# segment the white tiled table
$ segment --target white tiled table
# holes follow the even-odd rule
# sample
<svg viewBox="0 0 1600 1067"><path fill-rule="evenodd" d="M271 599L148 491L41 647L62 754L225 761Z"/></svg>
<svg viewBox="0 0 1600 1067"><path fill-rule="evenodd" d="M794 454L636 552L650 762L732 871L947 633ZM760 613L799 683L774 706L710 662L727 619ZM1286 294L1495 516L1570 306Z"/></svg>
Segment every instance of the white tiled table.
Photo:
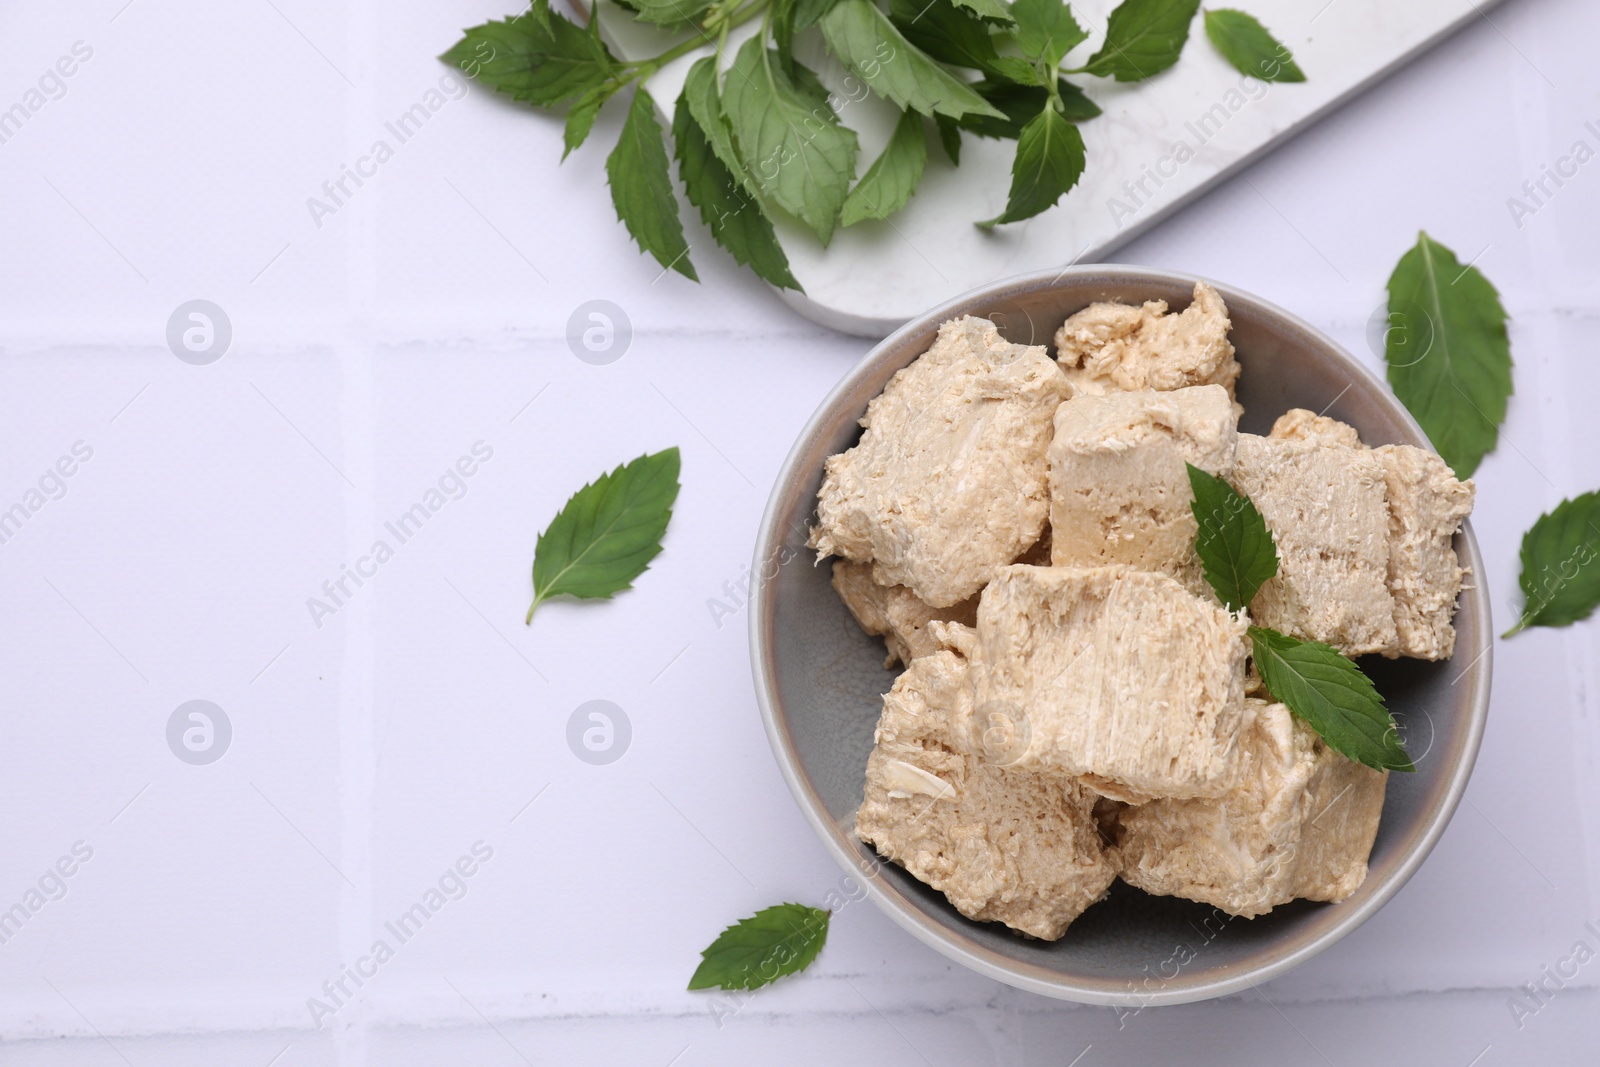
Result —
<svg viewBox="0 0 1600 1067"><path fill-rule="evenodd" d="M0 1064L818 1063L1404 1062L1451 1065L1582 1061L1600 1036L1600 964L1591 964L1519 1028L1506 1001L1566 955L1600 915L1600 674L1595 621L1497 644L1494 713L1467 801L1421 874L1373 921L1312 963L1246 997L1132 1016L1041 1000L954 968L862 902L843 908L817 965L739 1006L681 991L701 949L726 922L784 898L820 902L840 880L781 784L753 707L743 613L714 618L744 571L767 488L796 430L868 343L810 327L719 255L701 253L698 287L638 256L613 217L596 148L558 165L560 128L476 91L450 101L320 228L305 204L446 73L431 57L502 3L100 0L76 5L17 5L0 20L0 109L82 41L92 54L1 148L0 511L19 501L79 442L93 453L1 547L0 726L0 910L17 901L79 841L93 854L0 948ZM1389 270L1420 227L1477 261L1511 309L1517 386L1501 447L1480 469L1477 526L1497 617L1512 617L1519 533L1560 497L1599 486L1600 163L1589 163L1519 228L1506 202L1600 120L1599 11L1582 0L1516 0L1126 251L1125 259L1222 278L1295 310L1374 362L1365 333ZM599 605L550 604L524 629L533 536L575 486L620 461L676 443L686 481L664 553L636 590ZM475 845L492 852L337 1012L314 1023L308 1005ZM224 308L234 339L220 362L192 367L167 351L167 317L195 297ZM165 739L173 709L195 698L223 707L234 732L227 755L206 767L179 761ZM591 698L616 702L633 724L625 758L591 767L568 751L567 716ZM591 367L568 351L566 319L591 298L625 308L634 338L618 362ZM493 452L404 545L384 532L479 443ZM320 621L306 605L383 537L395 554Z"/></svg>

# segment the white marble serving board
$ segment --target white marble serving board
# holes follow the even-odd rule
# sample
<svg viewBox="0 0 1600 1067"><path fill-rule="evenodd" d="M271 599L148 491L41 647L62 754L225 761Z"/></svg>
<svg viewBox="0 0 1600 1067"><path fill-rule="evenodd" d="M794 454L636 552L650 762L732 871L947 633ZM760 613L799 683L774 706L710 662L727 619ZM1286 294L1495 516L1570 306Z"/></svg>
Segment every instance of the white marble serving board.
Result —
<svg viewBox="0 0 1600 1067"><path fill-rule="evenodd" d="M805 294L780 293L798 312L823 325L864 336L883 336L915 314L970 289L1007 276L1058 265L1099 260L1223 178L1368 87L1497 2L1492 0L1252 0L1242 5L1290 47L1309 80L1299 84L1268 84L1242 77L1213 49L1198 16L1178 65L1146 83L1124 84L1085 76L1075 79L1105 112L1082 126L1089 162L1080 183L1054 209L1022 223L984 232L972 222L997 215L1004 206L1015 144L965 135L959 169L934 149L923 183L907 209L885 222L867 222L838 232L826 250L799 224L780 220L778 233ZM658 53L667 37L635 22L610 0L600 0L602 34L621 57L632 60ZM861 136L860 174L886 143L897 112L881 99L871 97L842 107L840 119ZM844 72L813 30L799 35L795 51L832 88L842 88ZM1068 57L1067 67L1098 49L1113 0L1077 0L1073 8L1092 36ZM696 52L662 69L650 82L657 105L670 110ZM753 22L733 32L727 55L756 29Z"/></svg>

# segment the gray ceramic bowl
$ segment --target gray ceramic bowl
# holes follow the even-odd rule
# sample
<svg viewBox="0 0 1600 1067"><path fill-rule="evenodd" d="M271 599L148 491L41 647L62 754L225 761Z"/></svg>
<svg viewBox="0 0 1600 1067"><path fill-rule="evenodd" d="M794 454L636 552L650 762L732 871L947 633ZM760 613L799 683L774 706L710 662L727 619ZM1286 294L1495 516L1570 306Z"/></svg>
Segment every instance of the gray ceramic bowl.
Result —
<svg viewBox="0 0 1600 1067"><path fill-rule="evenodd" d="M1230 919L1200 903L1147 895L1120 882L1053 944L1018 937L1000 924L970 922L934 891L859 843L852 830L881 701L895 675L882 667L882 641L864 636L831 590L828 566L815 566L804 545L826 457L851 446L860 433L857 421L888 379L929 347L941 322L969 313L989 317L1015 343L1049 344L1062 319L1094 301L1164 299L1177 310L1188 305L1195 278L1134 267L1087 266L1011 279L953 300L908 324L878 345L832 392L803 431L776 482L758 539L750 643L758 700L777 761L803 812L840 865L861 880L873 900L896 922L948 957L1002 982L1045 995L1083 1002L1127 1006L1195 1001L1239 991L1298 966L1366 921L1410 878L1437 842L1465 789L1483 733L1489 700L1492 631L1487 597L1471 582L1460 597L1456 659L1443 663L1367 658L1363 663L1387 698L1419 769L1392 776L1367 878L1355 895L1340 904L1293 903L1254 920ZM1249 294L1218 286L1229 308L1242 375L1237 393L1246 410L1240 428L1265 434L1276 416L1294 406L1324 412L1356 426L1367 443L1428 444L1423 433L1382 382L1326 337L1286 312ZM1456 547L1471 574L1483 574L1477 543L1464 526Z"/></svg>

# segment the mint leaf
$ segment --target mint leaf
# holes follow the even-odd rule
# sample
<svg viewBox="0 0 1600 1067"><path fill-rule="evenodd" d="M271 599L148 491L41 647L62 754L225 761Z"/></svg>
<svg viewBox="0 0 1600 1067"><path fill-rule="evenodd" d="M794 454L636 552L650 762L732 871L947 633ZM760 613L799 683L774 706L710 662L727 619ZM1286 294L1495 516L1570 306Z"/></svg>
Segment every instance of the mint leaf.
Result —
<svg viewBox="0 0 1600 1067"><path fill-rule="evenodd" d="M957 120L952 119L947 116L937 115L934 120L942 148L951 164L958 166L960 161L961 139L961 130Z"/></svg>
<svg viewBox="0 0 1600 1067"><path fill-rule="evenodd" d="M832 6L835 0L793 0L794 15L793 20L794 29L798 31L815 25Z"/></svg>
<svg viewBox="0 0 1600 1067"><path fill-rule="evenodd" d="M991 105L907 40L871 0L839 0L819 22L824 36L833 53L875 92L903 108L910 108L927 115L942 114L957 118L968 113L999 114Z"/></svg>
<svg viewBox="0 0 1600 1067"><path fill-rule="evenodd" d="M953 0L956 4L970 11L980 19L1001 25L1011 25L1014 21L1014 17L999 0Z"/></svg>
<svg viewBox="0 0 1600 1067"><path fill-rule="evenodd" d="M1305 75L1294 61L1289 49L1277 41L1256 18L1242 11L1224 9L1205 12L1204 22L1207 35L1225 59L1243 74L1265 82L1299 83L1305 81Z"/></svg>
<svg viewBox="0 0 1600 1067"><path fill-rule="evenodd" d="M692 117L708 141L718 160L732 173L740 176L741 181L748 186L748 179L733 142L728 122L723 113L718 80L717 60L715 56L706 56L696 61L689 70L680 99L686 101Z"/></svg>
<svg viewBox="0 0 1600 1067"><path fill-rule="evenodd" d="M1248 606L1262 585L1277 573L1279 563L1274 541L1263 517L1250 500L1224 480L1190 464L1186 464L1194 498L1190 506L1198 525L1196 548L1206 580L1229 610L1237 613Z"/></svg>
<svg viewBox="0 0 1600 1067"><path fill-rule="evenodd" d="M1012 11L1016 24L1015 36L1025 55L1053 72L1066 53L1086 39L1088 35L1078 24L1068 5L1060 0L1015 0Z"/></svg>
<svg viewBox="0 0 1600 1067"><path fill-rule="evenodd" d="M611 96L608 85L586 91L571 107L566 116L563 136L564 148L562 160L585 141L593 126L604 103Z"/></svg>
<svg viewBox="0 0 1600 1067"><path fill-rule="evenodd" d="M726 990L750 990L766 985L780 977L801 971L816 958L826 939L832 912L793 903L786 903L765 909L725 929L702 954L702 961L690 979L688 990L695 990L719 987Z"/></svg>
<svg viewBox="0 0 1600 1067"><path fill-rule="evenodd" d="M927 157L926 136L922 117L914 112L903 113L886 147L849 194L843 206L840 224L846 227L867 219L885 219L903 208L921 181Z"/></svg>
<svg viewBox="0 0 1600 1067"><path fill-rule="evenodd" d="M1038 80L1033 67L1021 58L999 56L990 27L972 14L957 7L952 0L890 0L890 20L909 42L940 62L981 71L998 78L1027 83Z"/></svg>
<svg viewBox="0 0 1600 1067"><path fill-rule="evenodd" d="M1463 267L1450 250L1421 232L1416 245L1402 256L1388 282L1390 327L1386 333L1387 377L1398 398L1406 405L1458 478L1468 478L1495 444L1512 390L1512 365L1506 322L1508 317L1493 286L1474 266Z"/></svg>
<svg viewBox="0 0 1600 1067"><path fill-rule="evenodd" d="M1085 164L1085 147L1079 131L1052 106L1048 104L1024 126L1019 136L1007 205L1002 215L978 224L986 228L1031 217L1049 209L1078 181Z"/></svg>
<svg viewBox="0 0 1600 1067"><path fill-rule="evenodd" d="M726 78L721 102L744 165L743 170L761 194L805 223L825 246L829 241L854 174L858 143L855 133L841 125L812 74L797 63L792 74L757 35L742 45Z"/></svg>
<svg viewBox="0 0 1600 1067"><path fill-rule="evenodd" d="M777 287L800 290L773 229L752 191L722 163L692 112L687 90L676 102L673 129L680 176L691 203L697 208L715 240L741 264L749 266L757 275ZM711 115L719 125L723 121L719 111Z"/></svg>
<svg viewBox="0 0 1600 1067"><path fill-rule="evenodd" d="M1106 40L1080 72L1115 78L1124 82L1144 80L1169 68L1176 62L1188 38L1190 25L1201 0L1124 0L1109 16Z"/></svg>
<svg viewBox="0 0 1600 1067"><path fill-rule="evenodd" d="M536 0L524 15L501 21L493 21L465 30L463 39L438 58L518 101L545 107L579 96L619 73L619 66L598 38L568 20L549 12L546 0Z"/></svg>
<svg viewBox="0 0 1600 1067"><path fill-rule="evenodd" d="M699 281L689 257L670 176L661 127L651 96L641 84L636 90L617 145L607 159L606 170L613 201L619 217L642 250L653 255L665 270L676 270L692 280Z"/></svg>
<svg viewBox="0 0 1600 1067"><path fill-rule="evenodd" d="M529 624L537 607L552 596L567 595L579 598L605 598L628 588L658 554L679 488L680 456L674 446L659 453L642 456L603 475L574 494L538 538L532 572L535 597L526 617Z"/></svg>
<svg viewBox="0 0 1600 1067"><path fill-rule="evenodd" d="M714 0L630 0L637 21L670 28L682 28L698 23Z"/></svg>
<svg viewBox="0 0 1600 1067"><path fill-rule="evenodd" d="M1503 636L1510 636L1529 626L1562 627L1590 616L1600 601L1600 490L1562 501L1554 510L1541 516L1523 536L1520 553L1522 571L1518 580L1525 597L1524 608L1515 626Z"/></svg>
<svg viewBox="0 0 1600 1067"><path fill-rule="evenodd" d="M1048 90L1041 86L1021 85L1003 81L982 81L972 84L975 90L1005 115L1002 119L970 115L958 120L961 128L989 138L1018 139L1024 126L1047 106L1049 99ZM1059 111L1068 122L1084 121L1100 115L1102 110L1077 87L1063 79L1058 79Z"/></svg>
<svg viewBox="0 0 1600 1067"><path fill-rule="evenodd" d="M1313 641L1300 641L1268 628L1249 627L1255 664L1270 694L1309 724L1331 748L1356 761L1377 769L1414 770L1381 695L1357 665L1328 645Z"/></svg>

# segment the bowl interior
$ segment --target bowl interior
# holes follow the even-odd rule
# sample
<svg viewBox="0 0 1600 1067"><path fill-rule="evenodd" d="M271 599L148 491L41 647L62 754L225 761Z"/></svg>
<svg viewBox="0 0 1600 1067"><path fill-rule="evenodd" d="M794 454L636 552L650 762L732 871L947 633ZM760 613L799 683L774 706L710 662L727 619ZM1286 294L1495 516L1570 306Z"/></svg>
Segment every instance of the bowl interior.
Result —
<svg viewBox="0 0 1600 1067"><path fill-rule="evenodd" d="M1389 703L1418 769L1412 774L1392 774L1367 880L1352 898L1335 906L1298 901L1255 920L1234 918L1203 904L1145 894L1119 882L1055 943L1024 939L998 924L967 921L938 893L857 841L851 830L882 699L896 675L882 667L883 643L862 633L829 586L829 566L813 566L805 543L826 456L850 447L861 433L856 422L893 373L931 346L939 322L967 313L990 317L1013 343L1048 344L1063 318L1094 301L1165 299L1175 310L1188 306L1194 279L1131 268L1079 268L1063 274L1020 279L948 304L885 340L834 392L797 444L770 504L757 559L763 560L752 621L757 683L775 750L801 805L840 862L866 874L867 889L896 920L942 952L1006 982L1050 995L1097 1003L1136 1004L1192 1000L1234 991L1294 966L1349 931L1391 896L1424 858L1454 809L1476 753L1487 705L1490 623L1481 592L1464 589L1457 617L1457 657L1442 664L1366 657L1362 662ZM1368 444L1427 444L1420 430L1380 382L1319 333L1261 300L1218 286L1229 308L1241 374L1237 395L1245 410L1240 429L1265 434L1277 416L1292 407L1310 408L1353 424ZM1482 573L1469 529L1456 540L1464 563Z"/></svg>

